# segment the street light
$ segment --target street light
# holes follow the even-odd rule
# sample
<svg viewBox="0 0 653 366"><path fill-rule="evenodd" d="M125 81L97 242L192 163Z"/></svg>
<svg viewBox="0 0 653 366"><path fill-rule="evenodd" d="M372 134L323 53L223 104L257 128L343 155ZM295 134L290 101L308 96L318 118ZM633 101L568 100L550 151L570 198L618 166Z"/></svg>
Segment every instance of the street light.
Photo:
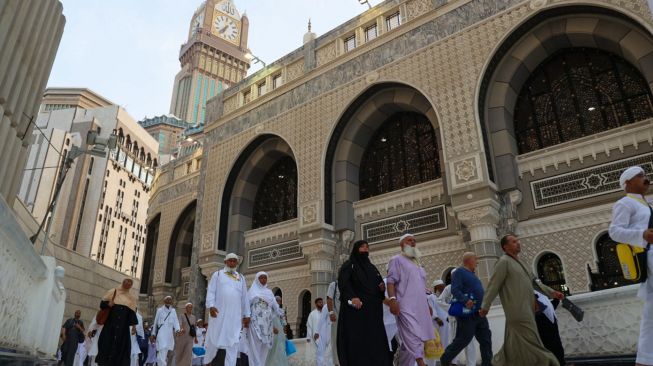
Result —
<svg viewBox="0 0 653 366"><path fill-rule="evenodd" d="M369 4L369 0L358 0L361 5L366 4L368 5L369 9L373 8L372 7L370 3Z"/></svg>
<svg viewBox="0 0 653 366"><path fill-rule="evenodd" d="M248 52L243 56L247 59L254 62L255 63L262 63L264 68L265 66L266 68L266 63L262 60L256 56L251 53L252 52Z"/></svg>
<svg viewBox="0 0 653 366"><path fill-rule="evenodd" d="M87 134L86 144L93 147L88 150L84 150L74 145L71 148L65 156L58 175L56 184L54 194L47 211L36 233L30 239L33 244L35 244L39 234L43 227L48 216L54 217L54 213L56 206L57 200L66 176L74 161L78 157L84 154L107 158L107 150L115 149L117 144L117 135L114 133L108 137L99 137L96 131L89 131ZM52 220L50 220L47 225L43 245L41 249L41 254L43 256L52 225Z"/></svg>

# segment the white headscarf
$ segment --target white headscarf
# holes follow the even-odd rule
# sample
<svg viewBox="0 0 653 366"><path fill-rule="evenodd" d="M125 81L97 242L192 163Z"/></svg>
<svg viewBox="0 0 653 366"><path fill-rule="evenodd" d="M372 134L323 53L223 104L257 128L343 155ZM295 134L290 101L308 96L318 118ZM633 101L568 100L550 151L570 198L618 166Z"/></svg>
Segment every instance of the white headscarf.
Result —
<svg viewBox="0 0 653 366"><path fill-rule="evenodd" d="M626 182L631 179L638 175L638 174L645 173L643 169L641 167L637 166L633 166L625 170L621 175L619 180L620 184L620 186L624 191L626 187Z"/></svg>
<svg viewBox="0 0 653 366"><path fill-rule="evenodd" d="M255 279L252 284L248 292L248 297L251 304L255 298L259 298L264 301L269 305L273 307L278 307L275 297L271 290L267 288L267 284L263 285L260 283L259 278L264 275L267 277L268 276L266 272L261 271L257 273Z"/></svg>

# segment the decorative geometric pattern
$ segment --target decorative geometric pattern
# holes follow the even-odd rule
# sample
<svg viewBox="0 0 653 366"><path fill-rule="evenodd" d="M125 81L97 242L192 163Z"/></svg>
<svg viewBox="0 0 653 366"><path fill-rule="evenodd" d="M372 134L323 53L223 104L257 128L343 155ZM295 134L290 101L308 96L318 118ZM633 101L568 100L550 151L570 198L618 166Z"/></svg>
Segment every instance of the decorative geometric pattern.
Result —
<svg viewBox="0 0 653 366"><path fill-rule="evenodd" d="M533 73L520 92L515 111L515 132L520 154L526 153L562 143L638 121L653 117L652 96L646 81L642 74L628 62L617 55L596 49L576 48L567 48L559 51L543 62Z"/></svg>
<svg viewBox="0 0 653 366"><path fill-rule="evenodd" d="M292 260L304 258L303 253L298 241L291 241L284 243L278 244L248 251L248 267L253 268L265 265L276 264Z"/></svg>
<svg viewBox="0 0 653 366"><path fill-rule="evenodd" d="M297 167L292 157L287 156L282 158L274 164L266 174L259 186L254 205L252 221L252 229L255 229L296 218L297 218Z"/></svg>
<svg viewBox="0 0 653 366"><path fill-rule="evenodd" d="M590 283L587 271L587 264L594 268L596 261L593 252L594 243L592 240L600 233L606 230L607 225L603 223L598 223L595 225L577 228L570 230L559 230L543 235L521 238L522 248L521 258L530 265L534 273L537 269L534 261L542 251L554 253L560 258L563 265L566 284L572 294L582 292L586 292L590 290Z"/></svg>
<svg viewBox="0 0 653 366"><path fill-rule="evenodd" d="M389 118L375 133L366 149L362 159L360 171L360 199L364 199L436 179L441 177L438 149L435 135L432 125L424 115L413 113L399 113Z"/></svg>
<svg viewBox="0 0 653 366"><path fill-rule="evenodd" d="M316 52L316 58L318 67L336 58L337 53L336 48L336 42L332 42L320 48Z"/></svg>
<svg viewBox="0 0 653 366"><path fill-rule="evenodd" d="M436 231L447 230L447 225L445 207L446 206L442 205L388 218L362 224L362 238L370 243L376 243L398 238L405 233L409 232L413 234L421 234Z"/></svg>
<svg viewBox="0 0 653 366"><path fill-rule="evenodd" d="M552 177L530 182L535 208L538 209L620 191L619 178L622 172L630 166L641 166L646 172L649 178L653 179L653 152L631 158L624 159Z"/></svg>

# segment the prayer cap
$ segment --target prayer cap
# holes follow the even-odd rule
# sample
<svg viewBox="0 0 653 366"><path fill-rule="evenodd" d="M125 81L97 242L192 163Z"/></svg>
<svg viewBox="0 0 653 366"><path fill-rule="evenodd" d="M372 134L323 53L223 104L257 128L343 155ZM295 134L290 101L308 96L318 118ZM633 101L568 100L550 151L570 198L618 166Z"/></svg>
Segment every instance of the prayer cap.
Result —
<svg viewBox="0 0 653 366"><path fill-rule="evenodd" d="M189 302L185 304L185 308L186 307L190 305L192 306L193 304L190 302Z"/></svg>
<svg viewBox="0 0 653 366"><path fill-rule="evenodd" d="M633 178L639 174L644 173L644 170L640 167L638 166L634 166L627 169L622 173L619 180L621 188L625 190L627 181Z"/></svg>
<svg viewBox="0 0 653 366"><path fill-rule="evenodd" d="M410 237L414 238L414 235L410 233L407 233L403 235L399 238L399 243L400 243L405 239Z"/></svg>
<svg viewBox="0 0 653 366"><path fill-rule="evenodd" d="M225 257L225 261L227 260L234 259L239 260L239 258L236 254L232 253L230 253Z"/></svg>
<svg viewBox="0 0 653 366"><path fill-rule="evenodd" d="M436 280L432 283L432 287L438 286L439 285L443 285L445 284L443 280L438 279Z"/></svg>

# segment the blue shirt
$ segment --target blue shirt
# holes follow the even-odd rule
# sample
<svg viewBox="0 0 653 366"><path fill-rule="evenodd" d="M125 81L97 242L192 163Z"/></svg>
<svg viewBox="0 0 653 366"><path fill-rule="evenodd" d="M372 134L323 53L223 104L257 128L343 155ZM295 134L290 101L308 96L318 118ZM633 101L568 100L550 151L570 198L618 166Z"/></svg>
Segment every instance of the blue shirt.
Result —
<svg viewBox="0 0 653 366"><path fill-rule="evenodd" d="M484 290L480 279L471 271L464 267L459 267L452 272L452 283L451 290L453 297L456 301L465 303L473 297L474 305L474 309L479 309L484 296Z"/></svg>

